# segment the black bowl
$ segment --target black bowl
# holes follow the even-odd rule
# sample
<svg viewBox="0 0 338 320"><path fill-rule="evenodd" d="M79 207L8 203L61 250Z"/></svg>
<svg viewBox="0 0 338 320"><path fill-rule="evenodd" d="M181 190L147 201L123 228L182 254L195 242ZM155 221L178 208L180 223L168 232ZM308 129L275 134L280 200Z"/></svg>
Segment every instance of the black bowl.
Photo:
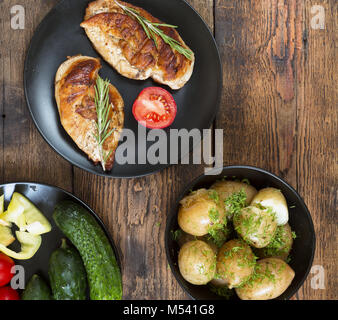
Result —
<svg viewBox="0 0 338 320"><path fill-rule="evenodd" d="M174 209L169 218L168 216L165 237L165 242L167 258L172 271L175 277L183 289L192 299L201 300L218 300L223 298L211 292L208 286L199 286L193 285L184 280L179 271L178 264L178 258L179 246L173 237L172 232L179 228L177 220L179 201L192 190L203 188L208 188L217 180L221 179L225 176L229 178L236 177L236 179L249 179L250 183L259 190L266 187L274 187L280 189L286 198L289 209L289 223L293 231L296 232L297 238L295 239L291 253L292 258L290 264L291 268L295 271L295 277L287 290L280 296L276 299L284 300L289 299L297 292L304 282L309 272L312 265L315 249L315 232L311 216L305 204L299 195L293 188L280 178L262 169L246 166L232 166L228 167L224 167L222 173L218 175L201 176L188 185L180 196ZM238 299L235 294L233 298Z"/></svg>

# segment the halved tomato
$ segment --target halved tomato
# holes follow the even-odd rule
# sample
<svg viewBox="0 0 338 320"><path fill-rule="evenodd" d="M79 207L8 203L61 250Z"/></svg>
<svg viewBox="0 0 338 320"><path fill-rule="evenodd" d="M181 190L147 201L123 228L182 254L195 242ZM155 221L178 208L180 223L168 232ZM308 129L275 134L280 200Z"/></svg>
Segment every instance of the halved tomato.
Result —
<svg viewBox="0 0 338 320"><path fill-rule="evenodd" d="M170 93L164 89L159 87L150 87L143 90L138 97L135 102L133 106L133 114L136 120L141 124L151 129L160 129L165 128L171 125L176 117L177 111L177 107L176 103L174 99Z"/></svg>
<svg viewBox="0 0 338 320"><path fill-rule="evenodd" d="M13 289L9 286L5 287L1 287L0 290L0 300L20 300L20 297L17 291Z"/></svg>
<svg viewBox="0 0 338 320"><path fill-rule="evenodd" d="M12 268L15 264L13 260L9 257L6 255L2 253L0 253L0 287L7 285L10 282L14 275L11 271Z"/></svg>

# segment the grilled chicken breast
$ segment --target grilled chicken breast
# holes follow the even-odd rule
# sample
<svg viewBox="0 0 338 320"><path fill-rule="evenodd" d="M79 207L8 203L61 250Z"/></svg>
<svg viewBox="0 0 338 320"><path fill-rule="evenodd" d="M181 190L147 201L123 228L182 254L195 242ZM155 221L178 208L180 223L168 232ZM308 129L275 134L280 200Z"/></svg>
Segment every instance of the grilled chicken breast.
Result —
<svg viewBox="0 0 338 320"><path fill-rule="evenodd" d="M157 40L158 48L153 40L148 38L141 24L135 19L129 16L118 6L114 0L98 0L89 4L87 8L84 21L81 25L85 30L87 35L96 49L108 63L124 76L131 79L144 80L150 77L157 82L168 86L175 90L182 88L189 80L193 72L195 57L190 60L183 55L174 50L159 37L157 35ZM160 27L164 32L167 35L178 41L182 47L189 49L175 29L166 27ZM155 23L163 23L143 9L121 1L118 2L124 5L137 10L142 16Z"/></svg>
<svg viewBox="0 0 338 320"><path fill-rule="evenodd" d="M98 73L101 67L100 60L95 58L78 55L80 56L71 57L60 66L57 72L55 80L55 96L62 125L66 131L82 151L86 153L95 164L102 163L99 146L95 136L97 132L96 124L97 116L95 102L95 86ZM112 169L115 155L115 151L118 146L120 135L122 131L124 122L124 103L122 98L117 89L111 84L109 90L110 101L113 106L109 114L110 124L110 130L114 129L113 133L104 143L102 148L105 154L111 154L105 163L104 169L108 171Z"/></svg>

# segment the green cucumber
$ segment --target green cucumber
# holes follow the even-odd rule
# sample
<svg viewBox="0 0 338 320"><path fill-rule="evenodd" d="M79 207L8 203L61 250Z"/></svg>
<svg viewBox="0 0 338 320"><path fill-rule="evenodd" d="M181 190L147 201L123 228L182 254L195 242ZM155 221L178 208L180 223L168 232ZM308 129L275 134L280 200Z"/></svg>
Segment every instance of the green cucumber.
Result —
<svg viewBox="0 0 338 320"><path fill-rule="evenodd" d="M61 247L53 252L50 258L48 271L53 295L55 300L86 300L86 291L87 285L86 272L80 255L76 249L68 246L65 239L62 239Z"/></svg>
<svg viewBox="0 0 338 320"><path fill-rule="evenodd" d="M122 283L121 274L114 252L106 235L94 217L85 209L81 206L70 201L65 201L58 204L55 209L53 215L54 220L57 225L78 250L84 263L86 269L90 292L90 300L122 300Z"/></svg>
<svg viewBox="0 0 338 320"><path fill-rule="evenodd" d="M29 281L25 289L22 294L21 299L24 300L52 300L51 290L50 289L46 283L39 275L36 274L32 276L32 277Z"/></svg>

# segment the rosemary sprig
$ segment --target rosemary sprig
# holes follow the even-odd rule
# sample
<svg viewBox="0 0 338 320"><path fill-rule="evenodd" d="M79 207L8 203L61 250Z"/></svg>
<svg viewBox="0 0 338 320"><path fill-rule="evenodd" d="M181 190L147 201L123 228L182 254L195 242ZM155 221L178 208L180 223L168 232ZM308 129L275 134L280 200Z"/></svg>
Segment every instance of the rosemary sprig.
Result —
<svg viewBox="0 0 338 320"><path fill-rule="evenodd" d="M112 103L110 103L109 92L109 86L110 82L107 80L103 80L99 75L96 80L95 91L95 103L97 116L97 120L96 125L97 131L95 135L95 139L96 139L99 147L99 151L102 167L105 172L106 168L106 163L112 153L112 150L108 153L103 150L103 145L106 140L111 136L115 129L109 130L111 122L109 119L109 115L110 111L113 107Z"/></svg>
<svg viewBox="0 0 338 320"><path fill-rule="evenodd" d="M143 28L148 38L153 40L158 49L158 45L156 36L161 37L165 43L169 45L172 49L185 56L187 59L192 60L193 58L193 53L190 49L183 47L180 42L167 35L158 27L163 27L176 28L178 27L173 25L162 23L155 23L150 21L141 15L138 11L133 8L125 6L120 3L116 0L114 0L117 5L129 16L136 19L140 24Z"/></svg>

